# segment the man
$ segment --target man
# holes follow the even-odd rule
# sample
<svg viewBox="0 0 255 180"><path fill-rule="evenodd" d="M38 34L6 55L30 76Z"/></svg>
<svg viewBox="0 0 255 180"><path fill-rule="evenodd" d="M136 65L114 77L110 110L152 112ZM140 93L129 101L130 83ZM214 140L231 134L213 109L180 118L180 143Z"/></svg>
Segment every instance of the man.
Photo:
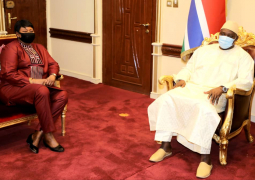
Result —
<svg viewBox="0 0 255 180"><path fill-rule="evenodd" d="M176 84L173 90L167 92L154 101L148 108L149 121L151 130L156 130L155 137L155 141L162 141L161 148L151 156L150 161L154 162L158 162L172 154L171 139L173 135L177 135L177 141L186 147L193 151L201 154L201 161L198 167L196 176L200 178L205 178L211 175L212 166L210 154L212 139L214 133L220 121L219 113L225 111L225 108L227 100L223 92L227 92L228 88L234 85L238 88L247 91L251 89L253 82L254 63L249 54L240 47L234 44L238 37L238 27L237 23L231 21L227 21L220 30L219 44L214 44L201 47L195 51L192 57L187 64L177 75L175 79Z"/></svg>

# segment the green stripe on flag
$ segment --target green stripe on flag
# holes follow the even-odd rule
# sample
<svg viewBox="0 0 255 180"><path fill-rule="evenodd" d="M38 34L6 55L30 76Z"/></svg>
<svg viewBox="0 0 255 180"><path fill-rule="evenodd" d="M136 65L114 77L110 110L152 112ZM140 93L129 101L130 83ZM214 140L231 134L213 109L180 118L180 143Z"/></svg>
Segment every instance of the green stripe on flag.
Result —
<svg viewBox="0 0 255 180"><path fill-rule="evenodd" d="M181 53L185 51L185 36L184 38L182 48Z"/></svg>

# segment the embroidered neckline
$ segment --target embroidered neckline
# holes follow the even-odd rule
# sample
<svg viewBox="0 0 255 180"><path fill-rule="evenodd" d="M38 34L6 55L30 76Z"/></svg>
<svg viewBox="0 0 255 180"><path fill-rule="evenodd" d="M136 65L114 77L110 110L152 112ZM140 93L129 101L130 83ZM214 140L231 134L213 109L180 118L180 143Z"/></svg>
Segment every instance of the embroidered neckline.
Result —
<svg viewBox="0 0 255 180"><path fill-rule="evenodd" d="M20 41L19 42L23 48L32 48L32 47L31 43L30 45L26 45Z"/></svg>

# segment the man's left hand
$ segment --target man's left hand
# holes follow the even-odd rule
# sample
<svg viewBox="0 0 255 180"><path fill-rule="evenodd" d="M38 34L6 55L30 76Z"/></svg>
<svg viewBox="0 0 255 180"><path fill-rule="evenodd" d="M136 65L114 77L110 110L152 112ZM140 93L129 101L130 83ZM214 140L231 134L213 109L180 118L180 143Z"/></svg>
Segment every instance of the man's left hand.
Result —
<svg viewBox="0 0 255 180"><path fill-rule="evenodd" d="M46 81L45 85L48 86L52 86L54 83L56 79L56 78L54 75L50 75L46 80Z"/></svg>
<svg viewBox="0 0 255 180"><path fill-rule="evenodd" d="M203 93L208 94L208 99L210 99L211 104L215 105L213 104L216 104L217 106L220 96L221 96L223 92L222 87L219 87L212 89L209 91Z"/></svg>

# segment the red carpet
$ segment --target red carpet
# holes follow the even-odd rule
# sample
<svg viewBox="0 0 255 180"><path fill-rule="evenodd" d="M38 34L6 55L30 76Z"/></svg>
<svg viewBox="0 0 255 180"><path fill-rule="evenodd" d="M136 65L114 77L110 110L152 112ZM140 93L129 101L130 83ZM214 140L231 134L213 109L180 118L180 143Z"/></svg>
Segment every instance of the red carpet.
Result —
<svg viewBox="0 0 255 180"><path fill-rule="evenodd" d="M147 96L104 85L95 85L88 82L66 76L61 86L69 92L69 100L66 127L67 133L65 137L61 137L61 124L59 120L56 125L58 130L55 134L56 139L67 149L64 153L58 153L52 152L41 144L39 154L33 154L29 149L25 142L28 135L33 132L34 122L31 127L24 124L0 129L0 179L41 179L45 180L58 179L74 180L79 179L164 179L196 179L195 172L200 160L200 156L192 152L173 140L173 156L159 163L154 164L148 161L149 157L160 147L153 141L154 137L154 133L149 131L149 127L147 115L147 107L153 100ZM212 148L212 160L214 167L211 176L207 179L255 179L255 145L247 143L244 132L230 142L228 154L228 166L220 166L218 159L218 146L214 141ZM119 117L120 113L128 113L129 117ZM255 135L255 124L252 124L252 134Z"/></svg>

